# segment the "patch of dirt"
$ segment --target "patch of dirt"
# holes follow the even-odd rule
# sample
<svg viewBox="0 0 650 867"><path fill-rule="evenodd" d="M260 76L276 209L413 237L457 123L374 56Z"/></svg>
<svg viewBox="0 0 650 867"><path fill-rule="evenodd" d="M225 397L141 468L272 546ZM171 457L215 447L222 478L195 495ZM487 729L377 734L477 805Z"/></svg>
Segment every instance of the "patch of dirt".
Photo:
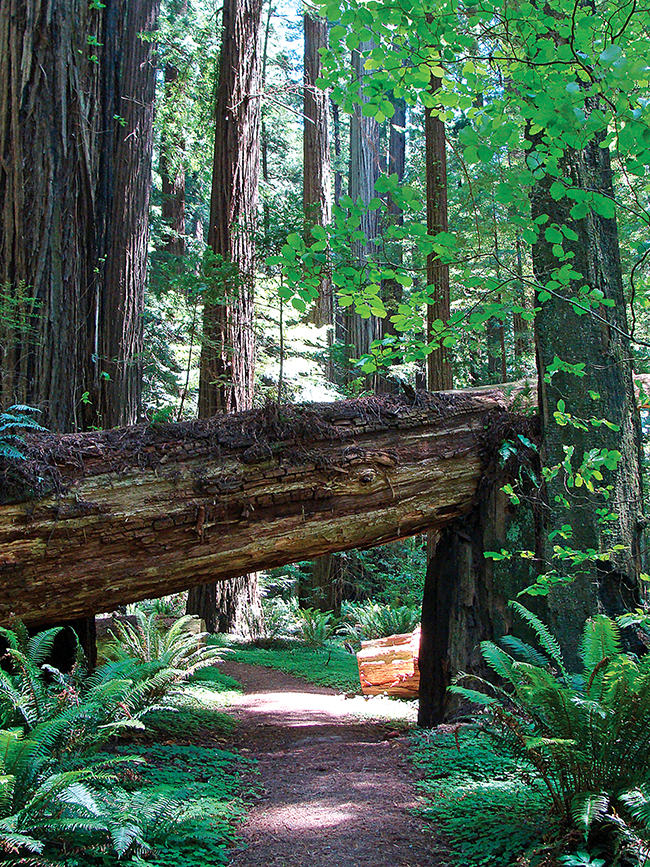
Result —
<svg viewBox="0 0 650 867"><path fill-rule="evenodd" d="M444 845L412 812L421 802L413 784L413 772L407 762L407 740L390 723L362 721L348 709L349 702L333 690L312 685L276 670L227 661L219 669L241 682L245 695L228 711L239 721L234 744L248 757L256 760L261 780L261 797L254 802L239 832L245 846L233 851L230 867L449 867Z"/></svg>

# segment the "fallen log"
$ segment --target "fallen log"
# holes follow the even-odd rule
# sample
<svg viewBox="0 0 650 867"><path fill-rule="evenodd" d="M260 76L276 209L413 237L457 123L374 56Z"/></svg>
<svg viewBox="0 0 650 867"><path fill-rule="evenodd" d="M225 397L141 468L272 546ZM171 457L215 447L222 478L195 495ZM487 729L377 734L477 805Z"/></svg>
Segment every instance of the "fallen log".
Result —
<svg viewBox="0 0 650 867"><path fill-rule="evenodd" d="M386 695L413 699L418 697L420 676L418 664L420 641L420 630L418 627L413 633L394 635L388 637L361 642L361 649L357 654L360 681L363 695Z"/></svg>
<svg viewBox="0 0 650 867"><path fill-rule="evenodd" d="M202 421L136 427L71 435L31 434L25 438L26 461L0 464L0 624L17 616L32 626L112 610L118 605L180 591L188 587L350 548L369 547L443 525L471 509L490 449L485 438L487 419L509 419L504 392L497 387L446 393L375 397L329 404L266 408Z"/></svg>

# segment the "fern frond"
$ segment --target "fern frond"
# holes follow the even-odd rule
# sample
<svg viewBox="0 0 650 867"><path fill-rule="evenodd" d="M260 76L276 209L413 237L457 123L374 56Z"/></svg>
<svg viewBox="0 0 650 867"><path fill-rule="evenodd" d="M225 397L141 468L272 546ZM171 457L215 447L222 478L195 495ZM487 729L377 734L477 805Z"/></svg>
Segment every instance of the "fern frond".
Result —
<svg viewBox="0 0 650 867"><path fill-rule="evenodd" d="M512 635L507 635L499 639L499 642L510 654L519 656L521 660L530 664L544 668L549 666L550 660L540 652L530 645L517 637Z"/></svg>
<svg viewBox="0 0 650 867"><path fill-rule="evenodd" d="M589 677L597 666L604 661L621 653L620 630L615 621L602 614L589 619L585 624L582 638L580 654Z"/></svg>
<svg viewBox="0 0 650 867"><path fill-rule="evenodd" d="M490 641L482 641L480 644L481 653L485 661L492 670L506 681L513 682L513 660L506 652L502 650Z"/></svg>
<svg viewBox="0 0 650 867"><path fill-rule="evenodd" d="M488 706L498 703L498 699L481 692L453 684L448 687L448 691L453 694L458 695L470 702L482 706Z"/></svg>
<svg viewBox="0 0 650 867"><path fill-rule="evenodd" d="M572 797L570 807L573 820L576 826L583 831L586 839L593 824L604 817L609 807L610 799L606 793L602 792L597 793L593 792L581 792L576 794Z"/></svg>
<svg viewBox="0 0 650 867"><path fill-rule="evenodd" d="M556 638L552 634L546 625L535 615L519 603L513 600L509 604L519 615L533 630L541 646L548 655L558 666L565 677L567 676L567 672L560 646Z"/></svg>

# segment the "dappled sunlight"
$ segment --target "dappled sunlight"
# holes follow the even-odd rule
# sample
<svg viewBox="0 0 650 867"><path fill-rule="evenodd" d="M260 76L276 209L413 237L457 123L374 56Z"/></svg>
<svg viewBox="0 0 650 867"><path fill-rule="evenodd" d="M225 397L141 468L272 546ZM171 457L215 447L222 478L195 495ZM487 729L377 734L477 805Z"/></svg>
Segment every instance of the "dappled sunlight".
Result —
<svg viewBox="0 0 650 867"><path fill-rule="evenodd" d="M290 805L272 808L265 810L265 820L273 823L280 827L288 827L292 831L316 831L337 826L355 819L359 811L359 806L349 805L331 805L324 802L308 802L302 801Z"/></svg>

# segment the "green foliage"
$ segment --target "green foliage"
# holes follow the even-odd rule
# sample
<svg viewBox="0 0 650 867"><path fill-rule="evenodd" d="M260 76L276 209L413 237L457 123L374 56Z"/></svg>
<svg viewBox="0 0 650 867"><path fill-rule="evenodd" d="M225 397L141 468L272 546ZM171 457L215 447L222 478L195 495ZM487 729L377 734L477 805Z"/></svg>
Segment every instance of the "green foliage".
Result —
<svg viewBox="0 0 650 867"><path fill-rule="evenodd" d="M141 757L124 755L125 749L107 755L95 752L114 733L143 728L142 718L152 716L156 732L166 735L229 730L216 709L219 705L219 677L203 666L202 683L178 691L179 680L199 675L195 649L188 651L187 640L172 632L172 639L159 645L143 627L142 637L152 639L138 645L133 639L128 647L140 651L140 658L110 662L86 677L81 655L70 674L63 674L45 663L59 629L48 630L30 638L20 624L13 630L0 631L8 646L6 658L9 671L0 671L0 857L3 863L27 864L33 855L43 864L105 865L136 861L143 856L161 865L183 857L188 864L210 857L215 864L226 864L225 847L232 837L228 824L239 808L234 795L238 784L228 769L235 757L218 751L179 747L196 757L195 778L205 779L206 767L211 775L211 787L203 791L198 783L170 786L139 776L134 767L148 758L144 747ZM214 661L215 653L202 647L203 664ZM155 647L162 651L154 660Z"/></svg>
<svg viewBox="0 0 650 867"><path fill-rule="evenodd" d="M369 640L397 634L411 633L420 623L420 607L406 606L394 607L374 602L364 603L343 603L342 609L343 623L339 633L355 640Z"/></svg>
<svg viewBox="0 0 650 867"><path fill-rule="evenodd" d="M566 825L577 828L587 842L595 832L608 832L623 846L650 833L647 784L650 779L650 656L637 657L622 652L618 624L602 614L586 621L581 647L583 668L579 674L569 674L554 637L540 620L517 603L511 603L533 632L539 649L532 652L528 645L508 642L509 654L490 641L480 645L487 665L505 682L505 689L477 678L480 692L458 685L468 677L461 673L450 690L468 700L484 704L495 733L532 764L547 787L556 813Z"/></svg>
<svg viewBox="0 0 650 867"><path fill-rule="evenodd" d="M299 636L309 648L323 648L334 633L336 629L336 623L332 612L323 612L317 609L312 608L296 609L296 613L299 630Z"/></svg>
<svg viewBox="0 0 650 867"><path fill-rule="evenodd" d="M231 644L233 654L228 658L254 665L260 665L277 669L304 679L317 685L326 686L345 692L360 692L358 666L355 656L331 643L323 649L313 649L301 644L283 649L269 650L255 647Z"/></svg>
<svg viewBox="0 0 650 867"><path fill-rule="evenodd" d="M148 615L136 608L135 615L137 622L135 627L126 621L116 621L113 635L114 641L105 651L116 660L132 659L160 670L166 669L173 673L178 680L187 678L202 668L211 666L220 659L218 652L204 643L209 633L192 632L192 626L197 624L196 618L191 615L186 615L175 620L168 628L161 621L161 616L154 608Z"/></svg>
<svg viewBox="0 0 650 867"><path fill-rule="evenodd" d="M7 458L24 461L25 457L18 444L25 442L19 431L31 430L44 431L43 427L35 421L34 415L40 413L40 409L24 405L13 405L0 414L0 458Z"/></svg>
<svg viewBox="0 0 650 867"><path fill-rule="evenodd" d="M543 785L529 762L509 753L496 754L491 738L479 728L462 727L457 733L418 731L413 736L412 760L425 777L418 785L426 794L426 805L422 810L423 817L442 831L449 842L454 863L468 867L509 867L527 850L539 842L547 826L546 817L549 801Z"/></svg>

